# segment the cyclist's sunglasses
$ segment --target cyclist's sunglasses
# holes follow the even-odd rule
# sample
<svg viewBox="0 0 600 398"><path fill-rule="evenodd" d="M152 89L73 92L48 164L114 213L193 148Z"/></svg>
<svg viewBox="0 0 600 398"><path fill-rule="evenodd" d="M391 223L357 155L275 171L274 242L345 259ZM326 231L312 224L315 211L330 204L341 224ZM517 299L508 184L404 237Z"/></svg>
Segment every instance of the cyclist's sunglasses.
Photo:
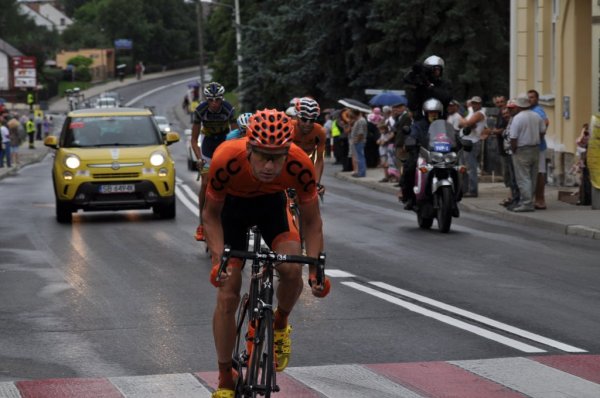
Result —
<svg viewBox="0 0 600 398"><path fill-rule="evenodd" d="M299 120L305 123L311 122L315 122L315 119L306 118L302 117L299 117Z"/></svg>
<svg viewBox="0 0 600 398"><path fill-rule="evenodd" d="M214 98L207 98L207 101L210 102L216 102L224 100L220 97L216 97Z"/></svg>

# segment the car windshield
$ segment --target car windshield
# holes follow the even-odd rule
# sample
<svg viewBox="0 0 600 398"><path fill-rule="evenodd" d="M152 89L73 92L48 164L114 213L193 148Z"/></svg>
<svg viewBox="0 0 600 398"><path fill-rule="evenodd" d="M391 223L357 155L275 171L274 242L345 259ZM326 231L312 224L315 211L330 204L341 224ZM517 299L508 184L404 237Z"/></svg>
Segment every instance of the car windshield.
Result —
<svg viewBox="0 0 600 398"><path fill-rule="evenodd" d="M160 116L154 116L155 119L158 124L168 124L168 120L164 117Z"/></svg>
<svg viewBox="0 0 600 398"><path fill-rule="evenodd" d="M62 147L91 147L114 146L140 146L157 145L162 144L162 139L154 124L149 116L109 116L87 117L76 117L66 120L68 124L61 139L63 140Z"/></svg>
<svg viewBox="0 0 600 398"><path fill-rule="evenodd" d="M116 102L114 98L107 97L105 98L101 98L97 100L96 106L101 107L114 107L116 104Z"/></svg>

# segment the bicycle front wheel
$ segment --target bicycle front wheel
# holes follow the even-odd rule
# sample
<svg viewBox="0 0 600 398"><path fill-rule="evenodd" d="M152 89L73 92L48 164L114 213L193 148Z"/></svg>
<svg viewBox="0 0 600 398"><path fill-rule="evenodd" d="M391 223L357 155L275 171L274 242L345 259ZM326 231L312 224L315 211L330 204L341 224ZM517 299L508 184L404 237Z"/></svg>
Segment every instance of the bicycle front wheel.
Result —
<svg viewBox="0 0 600 398"><path fill-rule="evenodd" d="M245 382L244 384L245 369L247 366L248 355L246 351L246 339L245 334L248 329L248 325L249 321L247 316L249 301L249 295L245 293L240 302L236 319L236 341L233 354L233 366L239 375L236 382L236 397L244 396Z"/></svg>
<svg viewBox="0 0 600 398"><path fill-rule="evenodd" d="M263 396L270 397L272 391L276 390L274 375L275 367L274 348L273 313L269 310L265 310L262 317L257 320L256 331L248 372L248 384L251 388L251 397Z"/></svg>

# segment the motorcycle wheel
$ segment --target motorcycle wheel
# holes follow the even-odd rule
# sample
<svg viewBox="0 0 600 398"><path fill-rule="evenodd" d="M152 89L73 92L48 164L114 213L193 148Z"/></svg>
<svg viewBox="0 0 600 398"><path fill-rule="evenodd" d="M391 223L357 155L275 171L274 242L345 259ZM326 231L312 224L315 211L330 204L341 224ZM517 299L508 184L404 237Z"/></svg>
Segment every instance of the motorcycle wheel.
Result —
<svg viewBox="0 0 600 398"><path fill-rule="evenodd" d="M451 226L452 218L452 210L453 206L452 201L452 192L450 187L446 186L441 188L438 194L438 206L437 213L438 227L441 233L445 233L449 232Z"/></svg>
<svg viewBox="0 0 600 398"><path fill-rule="evenodd" d="M433 223L433 218L429 218L421 216L421 211L417 211L417 219L419 227L423 229L430 229Z"/></svg>

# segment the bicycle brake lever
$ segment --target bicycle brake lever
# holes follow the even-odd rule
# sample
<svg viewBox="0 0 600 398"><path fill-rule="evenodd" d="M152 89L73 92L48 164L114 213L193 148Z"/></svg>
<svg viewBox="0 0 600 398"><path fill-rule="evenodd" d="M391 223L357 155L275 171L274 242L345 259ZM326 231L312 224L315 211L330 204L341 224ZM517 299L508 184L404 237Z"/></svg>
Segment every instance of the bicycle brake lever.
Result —
<svg viewBox="0 0 600 398"><path fill-rule="evenodd" d="M221 257L221 261L220 265L219 270L215 278L217 282L219 282L221 273L225 271L226 266L231 254L231 248L227 244L224 248L223 253Z"/></svg>
<svg viewBox="0 0 600 398"><path fill-rule="evenodd" d="M318 285L322 285L325 277L325 262L326 256L324 252L319 253L319 254L316 273L316 281Z"/></svg>

